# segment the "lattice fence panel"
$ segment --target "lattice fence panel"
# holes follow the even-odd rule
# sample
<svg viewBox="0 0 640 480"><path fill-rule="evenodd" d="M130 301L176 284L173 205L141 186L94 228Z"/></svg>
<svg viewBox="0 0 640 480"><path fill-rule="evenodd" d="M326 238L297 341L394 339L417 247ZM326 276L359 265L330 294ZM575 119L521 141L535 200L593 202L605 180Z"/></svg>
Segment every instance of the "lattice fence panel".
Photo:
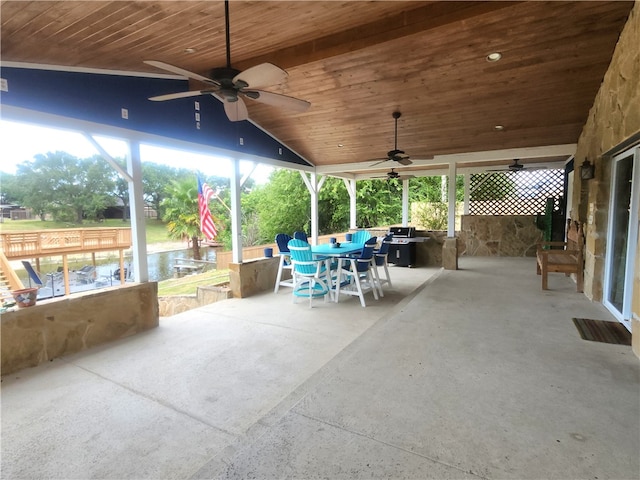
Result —
<svg viewBox="0 0 640 480"><path fill-rule="evenodd" d="M544 213L547 198L553 197L555 201L555 211L560 207L560 198L564 196L564 170L558 169L551 170L524 170L516 172L507 171L472 174L470 180L470 195L469 214L474 215L534 215Z"/></svg>

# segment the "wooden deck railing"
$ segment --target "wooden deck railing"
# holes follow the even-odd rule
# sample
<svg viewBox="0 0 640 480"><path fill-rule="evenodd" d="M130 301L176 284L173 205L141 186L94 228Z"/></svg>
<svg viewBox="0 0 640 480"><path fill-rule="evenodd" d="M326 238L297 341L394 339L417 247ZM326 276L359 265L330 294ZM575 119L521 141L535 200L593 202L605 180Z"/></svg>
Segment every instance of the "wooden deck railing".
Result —
<svg viewBox="0 0 640 480"><path fill-rule="evenodd" d="M114 250L123 250L131 247L131 228L93 228L89 229L76 228L70 229L12 232L0 232L0 246L5 255L9 260L25 258L42 257L57 255L85 253Z"/></svg>
<svg viewBox="0 0 640 480"><path fill-rule="evenodd" d="M11 290L16 290L23 289L24 285L11 266L8 260L2 251L0 251L0 276L6 281L7 287Z"/></svg>

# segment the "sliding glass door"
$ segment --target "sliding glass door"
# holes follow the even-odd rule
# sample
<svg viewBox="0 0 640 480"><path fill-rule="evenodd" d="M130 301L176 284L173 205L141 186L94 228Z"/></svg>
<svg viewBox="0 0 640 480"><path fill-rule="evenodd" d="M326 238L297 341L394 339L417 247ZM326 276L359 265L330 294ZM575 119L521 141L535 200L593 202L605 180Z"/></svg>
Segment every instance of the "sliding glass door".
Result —
<svg viewBox="0 0 640 480"><path fill-rule="evenodd" d="M638 225L639 181L640 148L636 147L614 157L612 168L611 199L609 210L609 217L605 271L604 294L604 304L614 315L621 322L631 331L631 299L633 287L633 270L637 253Z"/></svg>

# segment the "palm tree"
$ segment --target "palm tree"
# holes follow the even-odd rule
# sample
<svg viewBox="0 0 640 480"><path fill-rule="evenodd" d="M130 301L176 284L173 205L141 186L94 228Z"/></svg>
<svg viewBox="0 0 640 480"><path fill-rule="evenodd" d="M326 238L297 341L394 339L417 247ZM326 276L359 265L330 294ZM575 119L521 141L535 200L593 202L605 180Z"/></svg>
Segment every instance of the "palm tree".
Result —
<svg viewBox="0 0 640 480"><path fill-rule="evenodd" d="M187 179L175 180L166 188L167 196L162 202L164 209L163 220L167 222L167 227L169 231L169 236L174 239L180 239L189 238L191 242L193 250L193 257L196 261L201 259L200 248L200 219L198 201L198 191L195 179Z"/></svg>

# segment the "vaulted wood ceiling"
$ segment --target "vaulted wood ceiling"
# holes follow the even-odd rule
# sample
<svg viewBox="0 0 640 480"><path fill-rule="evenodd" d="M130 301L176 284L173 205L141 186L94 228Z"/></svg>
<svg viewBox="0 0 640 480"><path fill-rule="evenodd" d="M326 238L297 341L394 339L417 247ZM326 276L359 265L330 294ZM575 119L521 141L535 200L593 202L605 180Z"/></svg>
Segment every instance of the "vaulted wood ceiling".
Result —
<svg viewBox="0 0 640 480"><path fill-rule="evenodd" d="M396 166L401 170L441 169L453 158L461 167L505 165L518 156L525 163L564 162L570 155L571 145L576 143L633 2L611 1L544 2L292 1L233 1L230 5L231 58L233 67L242 70L262 62L271 62L289 71L288 83L271 90L311 101L312 107L305 113L293 113L253 102L248 105L250 118L325 172L367 175ZM226 65L224 7L223 1L1 1L1 61L162 74L142 61L149 59L160 60L207 76L211 68ZM370 167L394 147L394 123L392 111L403 112L398 122L398 147L410 155L415 164L405 168L391 161ZM500 52L503 59L492 64L485 59L490 52Z"/></svg>

